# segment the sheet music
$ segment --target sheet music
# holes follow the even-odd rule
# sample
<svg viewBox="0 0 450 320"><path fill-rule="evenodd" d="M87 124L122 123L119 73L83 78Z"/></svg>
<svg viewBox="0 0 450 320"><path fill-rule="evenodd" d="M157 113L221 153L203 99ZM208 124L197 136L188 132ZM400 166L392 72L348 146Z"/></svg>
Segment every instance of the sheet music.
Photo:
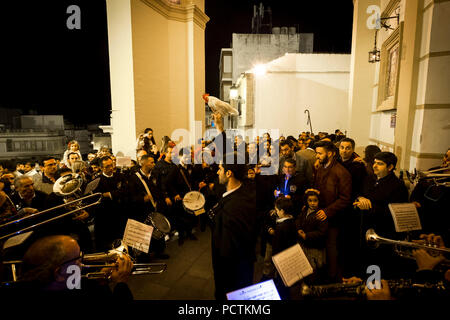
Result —
<svg viewBox="0 0 450 320"><path fill-rule="evenodd" d="M416 207L413 203L397 203L393 204L389 204L389 208L394 221L396 232L404 232L416 230L421 230L422 228L421 224Z"/></svg>
<svg viewBox="0 0 450 320"><path fill-rule="evenodd" d="M154 228L152 226L144 224L132 219L128 219L123 238L123 242L127 245L143 252L148 253L152 234Z"/></svg>
<svg viewBox="0 0 450 320"><path fill-rule="evenodd" d="M97 178L95 179L89 183L87 185L85 190L84 195L90 194L91 192L96 191L94 190L98 187L100 180L100 178Z"/></svg>
<svg viewBox="0 0 450 320"><path fill-rule="evenodd" d="M296 282L313 273L313 269L310 264L306 256L301 248L299 244L297 244L273 256L272 259L277 270L286 286L289 287L296 283Z"/></svg>
<svg viewBox="0 0 450 320"><path fill-rule="evenodd" d="M3 249L5 249L19 245L23 243L33 232L34 231L30 231L10 238L4 243Z"/></svg>
<svg viewBox="0 0 450 320"><path fill-rule="evenodd" d="M230 300L281 300L280 296L272 279L267 281L266 281L231 292L227 293L227 299Z"/></svg>

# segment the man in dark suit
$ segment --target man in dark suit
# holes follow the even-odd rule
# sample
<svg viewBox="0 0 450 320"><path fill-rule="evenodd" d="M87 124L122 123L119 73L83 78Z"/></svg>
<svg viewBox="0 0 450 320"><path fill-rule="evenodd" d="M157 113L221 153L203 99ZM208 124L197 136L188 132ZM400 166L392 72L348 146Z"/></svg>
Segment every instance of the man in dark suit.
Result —
<svg viewBox="0 0 450 320"><path fill-rule="evenodd" d="M95 238L98 251L111 249L111 244L117 239L122 239L126 223L126 216L123 209L126 201L126 181L124 177L120 172L114 171L115 167L112 158L108 156L104 156L99 160L102 172L99 178L100 180L95 192L101 192L103 198L100 204L95 209Z"/></svg>
<svg viewBox="0 0 450 320"><path fill-rule="evenodd" d="M289 158L284 161L283 166L283 175L279 176L276 187L278 188L274 193L275 197L283 196L287 198L292 200L293 208L294 206L295 217L301 209L303 204L302 201L305 190L309 188L310 184L304 175L296 174L295 168L296 164L295 159Z"/></svg>
<svg viewBox="0 0 450 320"><path fill-rule="evenodd" d="M296 164L296 174L303 176L307 180L309 184L313 184L313 172L311 163L305 158L297 152L294 151L294 146L290 140L283 141L285 142L280 142L280 152L281 156L279 160L279 174L283 173L282 171L284 166L284 162L287 158L291 158L295 160Z"/></svg>
<svg viewBox="0 0 450 320"><path fill-rule="evenodd" d="M216 289L216 299L224 301L226 293L251 285L253 278L253 266L255 259L255 249L257 233L256 195L254 190L248 185L243 185L243 180L247 172L245 165L231 164L233 165L221 164L218 171L219 179L219 183L227 186L227 192L225 192L217 205L212 210L216 213L213 220L212 237L212 259Z"/></svg>
<svg viewBox="0 0 450 320"><path fill-rule="evenodd" d="M392 152L380 152L375 155L373 168L377 179L376 184L366 185L363 192L364 196L359 196L354 204L361 210L369 210L362 213L364 218L364 233L368 228L373 228L380 236L391 239L402 240L405 238L405 234L396 232L394 221L390 212L389 204L394 203L404 203L408 202L408 191L402 180L396 177L394 172L397 162L397 157ZM414 271L414 264L406 259L400 258L395 254L391 247L387 246L367 251L368 257L367 264L377 264L383 271L385 278L394 278Z"/></svg>
<svg viewBox="0 0 450 320"><path fill-rule="evenodd" d="M165 213L166 207L163 196L158 185L158 182L153 171L155 164L154 158L149 155L143 155L140 159L140 169L130 176L128 183L129 189L130 211L129 217L138 221L144 223L150 213L153 212ZM158 258L166 259L170 257L163 253L165 246L165 239L156 239L152 238L151 243L150 250L155 252L155 256ZM147 192L147 187L149 192Z"/></svg>
<svg viewBox="0 0 450 320"><path fill-rule="evenodd" d="M41 211L47 208L46 204L47 196L45 193L34 189L34 184L32 178L27 176L20 176L15 179L14 184L16 192L11 199L16 206L17 209L29 208L33 208Z"/></svg>
<svg viewBox="0 0 450 320"><path fill-rule="evenodd" d="M209 213L212 220L212 261L216 291L215 295L217 300L226 300L226 293L251 285L253 278L257 232L256 193L250 184L245 184L244 179L248 172L246 164L231 164L225 161L220 164L218 172L220 185L226 185L226 191L217 204ZM215 122L219 131L223 133L223 118L219 115L215 115ZM224 158L231 159L235 156Z"/></svg>

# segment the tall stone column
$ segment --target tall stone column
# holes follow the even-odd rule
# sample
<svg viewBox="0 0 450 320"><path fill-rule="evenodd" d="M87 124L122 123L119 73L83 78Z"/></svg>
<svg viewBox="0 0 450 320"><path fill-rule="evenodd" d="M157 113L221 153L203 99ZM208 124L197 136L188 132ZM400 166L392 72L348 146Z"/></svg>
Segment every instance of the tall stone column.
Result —
<svg viewBox="0 0 450 320"><path fill-rule="evenodd" d="M368 24L371 14L366 11L371 5L380 6L380 0L354 0L353 32L352 33L352 53L351 58L348 113L349 115L349 126L347 135L356 141L357 147L362 148L369 144L371 118L373 99L373 94L374 84L379 81L375 78L377 64L368 63L368 52L373 50L374 45L375 29L369 29Z"/></svg>
<svg viewBox="0 0 450 320"><path fill-rule="evenodd" d="M111 79L112 103L113 107L111 120L113 153L121 152L134 158L137 135L147 128L153 128L156 143L160 145L161 138L166 135L186 145L194 143L196 122L201 122L200 131L204 128L204 103L201 97L205 90L204 32L208 18L204 12L204 0L187 1L183 0L178 2L163 0L107 0ZM197 134L201 138L201 131Z"/></svg>

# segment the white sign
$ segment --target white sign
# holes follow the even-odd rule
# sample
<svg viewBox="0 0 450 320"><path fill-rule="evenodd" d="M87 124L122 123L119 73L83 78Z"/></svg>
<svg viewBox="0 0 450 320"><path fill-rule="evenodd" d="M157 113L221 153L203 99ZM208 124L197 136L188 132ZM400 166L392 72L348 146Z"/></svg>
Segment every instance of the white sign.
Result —
<svg viewBox="0 0 450 320"><path fill-rule="evenodd" d="M154 228L153 227L137 221L136 220L128 219L124 234L123 241L125 244L138 250L143 252L148 253L152 234Z"/></svg>

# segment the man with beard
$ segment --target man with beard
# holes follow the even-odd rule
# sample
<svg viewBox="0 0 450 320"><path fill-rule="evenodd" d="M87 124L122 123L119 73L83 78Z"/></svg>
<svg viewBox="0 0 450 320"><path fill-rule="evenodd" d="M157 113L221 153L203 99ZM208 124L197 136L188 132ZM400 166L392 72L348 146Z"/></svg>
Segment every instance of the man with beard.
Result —
<svg viewBox="0 0 450 320"><path fill-rule="evenodd" d="M212 220L212 261L215 284L215 296L217 300L226 300L226 293L251 285L253 281L256 239L258 230L257 225L256 200L255 190L243 182L248 172L246 165L223 162L219 166L218 175L220 184L226 186L226 191L222 196L217 205L212 208L209 215ZM223 118L218 114L213 115L219 132L223 133ZM234 159L236 155L228 155L227 159ZM237 163L242 163L244 159L238 159Z"/></svg>
<svg viewBox="0 0 450 320"><path fill-rule="evenodd" d="M348 172L337 160L337 151L335 146L332 142L322 141L316 144L316 156L320 164L315 178L314 187L320 192L319 197L320 202L325 208L317 213L320 219L329 219L329 225L326 243L328 271L329 280L336 282L341 280L340 269L338 265L338 235L342 225L342 215L351 203L351 195L352 185L351 176Z"/></svg>

